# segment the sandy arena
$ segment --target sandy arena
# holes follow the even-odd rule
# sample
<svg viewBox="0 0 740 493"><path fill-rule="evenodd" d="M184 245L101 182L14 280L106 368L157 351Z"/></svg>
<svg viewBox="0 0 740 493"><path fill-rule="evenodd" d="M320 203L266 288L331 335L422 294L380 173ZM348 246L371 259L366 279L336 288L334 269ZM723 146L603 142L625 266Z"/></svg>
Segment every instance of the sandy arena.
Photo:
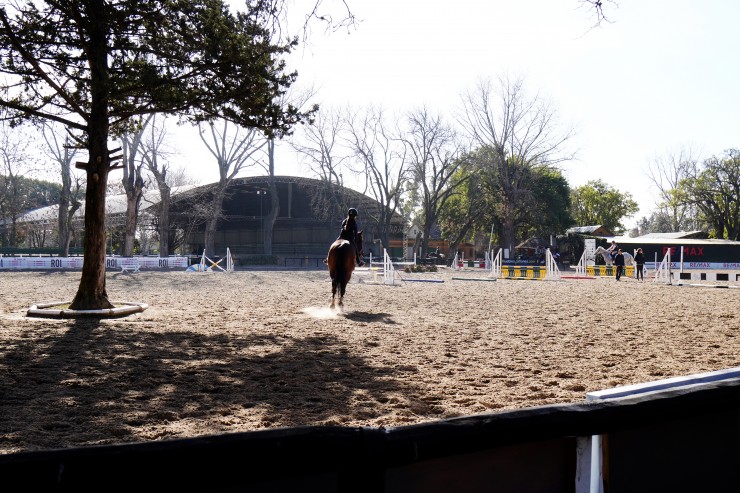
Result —
<svg viewBox="0 0 740 493"><path fill-rule="evenodd" d="M409 282L395 287L356 282L370 276L355 276L348 288L343 314L329 310L330 284L326 271L247 270L229 274L143 271L137 274L108 273L107 289L112 300L144 302L151 307L139 315L99 322L25 318L25 310L34 303L71 300L79 283L79 272L0 272L0 453L77 446L155 440L303 425L395 426L504 409L582 401L588 391L676 376L740 366L740 290L673 286L625 279L471 282L452 280L452 272L404 275L412 279L445 279L444 283Z"/></svg>

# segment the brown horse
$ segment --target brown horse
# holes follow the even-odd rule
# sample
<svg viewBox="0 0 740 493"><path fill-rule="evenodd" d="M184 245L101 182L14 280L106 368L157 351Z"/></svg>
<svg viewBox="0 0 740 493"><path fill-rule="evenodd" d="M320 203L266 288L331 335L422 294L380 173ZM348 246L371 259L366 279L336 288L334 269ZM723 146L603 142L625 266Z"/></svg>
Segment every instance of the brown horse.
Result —
<svg viewBox="0 0 740 493"><path fill-rule="evenodd" d="M339 306L343 307L343 298L345 291L347 285L355 268L355 260L356 262L355 250L350 242L341 235L330 247L327 258L327 262L332 283L332 299L329 307L334 308L337 291L339 287ZM363 231L357 233L355 241L360 257L364 257L363 244Z"/></svg>

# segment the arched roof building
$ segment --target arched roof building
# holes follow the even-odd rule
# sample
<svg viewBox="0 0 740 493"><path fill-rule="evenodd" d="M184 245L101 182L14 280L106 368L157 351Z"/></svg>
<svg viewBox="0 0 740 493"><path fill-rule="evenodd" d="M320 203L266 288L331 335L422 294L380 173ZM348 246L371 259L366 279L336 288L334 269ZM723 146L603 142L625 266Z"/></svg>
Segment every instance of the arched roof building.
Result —
<svg viewBox="0 0 740 493"><path fill-rule="evenodd" d="M365 232L366 252L373 248L373 240L380 236L376 221L382 209L378 202L367 196L351 189L329 184L324 181L301 177L277 176L273 178L277 192L279 208L272 235L272 253L281 257L320 256L325 255L331 242L338 237L342 221L349 206L359 209L358 225ZM265 222L270 214L272 201L268 176L235 178L229 187L222 208L222 216L218 223L215 243L216 253L223 253L228 247L234 256L264 253L264 240ZM214 184L194 188L173 198L170 216L172 222L186 232L186 252L201 253L204 246L204 218L209 213L206 206ZM402 240L405 230L403 218L396 213L391 220L390 240ZM383 253L377 244L372 252L375 256Z"/></svg>

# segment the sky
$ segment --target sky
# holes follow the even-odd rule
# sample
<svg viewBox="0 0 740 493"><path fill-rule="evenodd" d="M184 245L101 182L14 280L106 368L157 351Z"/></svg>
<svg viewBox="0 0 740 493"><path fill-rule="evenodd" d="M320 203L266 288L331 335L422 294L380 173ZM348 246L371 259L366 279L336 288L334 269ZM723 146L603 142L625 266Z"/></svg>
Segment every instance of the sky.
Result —
<svg viewBox="0 0 740 493"><path fill-rule="evenodd" d="M562 165L565 176L573 187L598 179L623 192L629 192L641 207L639 213L624 222L629 227L656 207L656 189L648 177L647 167L657 159L687 148L700 160L740 145L740 29L740 2L729 0L619 0L618 5L604 1L608 21L596 26L592 11L578 0L459 0L455 2L432 0L347 0L359 22L356 27L328 33L316 25L307 41L287 61L299 73L299 85L316 89L315 101L324 107L381 105L388 112L401 114L423 106L453 120L461 107L461 94L481 80L506 75L524 80L527 92L549 99L563 124L572 125L576 134L571 142L577 158ZM216 169L195 164L211 159L192 129L179 129L177 149L201 181L214 181ZM306 168L284 142L278 145L277 173L283 175L306 175ZM293 2L290 7L295 9L308 2Z"/></svg>

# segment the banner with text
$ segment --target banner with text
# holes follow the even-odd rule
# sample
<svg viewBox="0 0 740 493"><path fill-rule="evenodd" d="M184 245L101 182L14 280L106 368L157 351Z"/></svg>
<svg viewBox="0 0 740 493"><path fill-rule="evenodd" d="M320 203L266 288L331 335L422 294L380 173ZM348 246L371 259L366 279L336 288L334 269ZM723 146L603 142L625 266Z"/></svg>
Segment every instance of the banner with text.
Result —
<svg viewBox="0 0 740 493"><path fill-rule="evenodd" d="M0 269L9 270L17 269L24 270L63 269L82 270L83 257L25 257L0 257ZM166 258L156 257L106 257L106 269L120 269L123 264L137 263L140 269L158 269L187 268L189 264L189 258L184 256L171 256Z"/></svg>

